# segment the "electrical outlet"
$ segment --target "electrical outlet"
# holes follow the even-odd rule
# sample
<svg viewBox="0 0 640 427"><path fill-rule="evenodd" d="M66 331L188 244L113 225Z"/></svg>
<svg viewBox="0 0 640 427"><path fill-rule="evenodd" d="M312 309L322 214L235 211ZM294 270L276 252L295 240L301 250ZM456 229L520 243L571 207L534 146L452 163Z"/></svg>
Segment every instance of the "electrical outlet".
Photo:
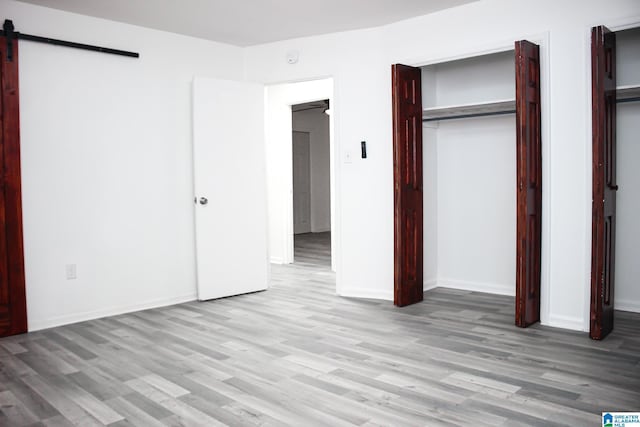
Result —
<svg viewBox="0 0 640 427"><path fill-rule="evenodd" d="M66 279L68 280L72 280L77 278L76 264L67 264L66 267Z"/></svg>

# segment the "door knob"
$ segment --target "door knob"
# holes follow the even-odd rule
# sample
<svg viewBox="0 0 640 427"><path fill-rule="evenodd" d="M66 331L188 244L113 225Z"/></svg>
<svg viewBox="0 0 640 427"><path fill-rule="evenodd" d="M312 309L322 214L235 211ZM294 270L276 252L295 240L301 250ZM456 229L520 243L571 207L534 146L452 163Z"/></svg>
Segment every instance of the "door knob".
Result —
<svg viewBox="0 0 640 427"><path fill-rule="evenodd" d="M202 205L206 205L208 203L208 199L206 197L202 197L199 199L199 203Z"/></svg>

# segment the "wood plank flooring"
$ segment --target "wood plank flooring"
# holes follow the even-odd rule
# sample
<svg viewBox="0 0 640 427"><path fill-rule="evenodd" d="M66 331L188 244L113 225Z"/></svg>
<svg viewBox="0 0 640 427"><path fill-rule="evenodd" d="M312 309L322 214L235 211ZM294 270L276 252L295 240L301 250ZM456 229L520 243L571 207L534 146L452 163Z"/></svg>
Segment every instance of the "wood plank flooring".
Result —
<svg viewBox="0 0 640 427"><path fill-rule="evenodd" d="M579 426L600 425L600 411L640 411L640 315L618 312L615 331L603 342L590 341L588 335L538 326L523 330L513 326L513 298L444 289L428 291L423 303L400 309L385 301L350 299L335 296L334 274L329 270L328 234L296 237L296 264L286 266L272 265L273 285L268 291L202 303L194 302L70 325L0 340L0 426L131 426L229 425L234 426L383 426Z"/></svg>

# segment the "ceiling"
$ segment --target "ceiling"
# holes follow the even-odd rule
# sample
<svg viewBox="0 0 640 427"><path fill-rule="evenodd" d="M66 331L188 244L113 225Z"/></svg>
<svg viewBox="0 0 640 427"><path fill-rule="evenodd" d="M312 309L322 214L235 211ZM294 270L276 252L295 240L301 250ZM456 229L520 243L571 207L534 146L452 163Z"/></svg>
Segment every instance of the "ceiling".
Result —
<svg viewBox="0 0 640 427"><path fill-rule="evenodd" d="M472 2L477 0L276 0L18 0L23 2L136 25L241 46L247 46L287 39L378 26Z"/></svg>

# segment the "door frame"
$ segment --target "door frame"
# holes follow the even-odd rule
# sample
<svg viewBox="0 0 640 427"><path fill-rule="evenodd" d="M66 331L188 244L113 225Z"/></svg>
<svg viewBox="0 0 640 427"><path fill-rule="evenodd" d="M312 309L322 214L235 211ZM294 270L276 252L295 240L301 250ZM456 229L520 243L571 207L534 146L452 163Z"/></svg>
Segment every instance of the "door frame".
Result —
<svg viewBox="0 0 640 427"><path fill-rule="evenodd" d="M564 319L554 319L550 313L551 235L552 204L551 203L552 189L550 185L551 179L551 165L552 161L550 141L550 127L551 117L549 105L550 101L550 85L548 77L550 73L550 34L548 31L539 33L523 34L504 40L500 40L470 48L463 47L457 50L449 50L448 55L404 58L394 58L393 63L402 63L415 67L419 67L503 52L514 51L514 40L527 40L537 44L540 50L541 135L542 145L541 149L543 158L542 167L542 221L541 244L540 297L540 323L543 324L563 326Z"/></svg>
<svg viewBox="0 0 640 427"><path fill-rule="evenodd" d="M586 139L588 143L585 147L585 202L584 209L585 217L584 221L585 225L584 268L583 320L581 328L584 332L590 332L591 304L592 255L593 238L592 234L593 216L592 212L593 170L593 127L592 104L593 95L592 84L591 41L591 31L594 26L605 25L612 33L630 29L640 28L640 16L627 18L610 21L605 20L590 24L585 26L583 31L584 55L584 63L585 77L584 81L586 98L584 114L587 118L586 129Z"/></svg>
<svg viewBox="0 0 640 427"><path fill-rule="evenodd" d="M336 272L336 291L340 295L341 285L341 243L340 195L337 190L340 186L340 168L338 143L335 137L336 107L335 109L336 89L335 80L332 76L292 81L276 82L265 84L265 121L267 161L267 180L270 215L269 236L270 251L269 255L271 262L281 264L293 263L294 235L293 231L292 156L292 135L293 131L291 106L299 104L329 99L331 110L329 117L331 225L331 269ZM317 90L295 90L305 83L314 83L331 87ZM283 247L279 253L272 253L271 245L273 238ZM276 100L270 100L269 90L282 91ZM276 218L272 212L274 201L279 202L278 207L279 213ZM281 169L277 180L272 171L275 166ZM277 223L277 231L273 231L274 223ZM274 126L280 128L274 130Z"/></svg>
<svg viewBox="0 0 640 427"><path fill-rule="evenodd" d="M6 258L6 266L9 306L9 328L0 336L21 334L28 332L28 326L26 300L26 287L24 257L24 251L21 179L20 144L19 89L19 59L18 40L13 38L11 46L13 53L13 58L11 63L4 58L0 62L2 68L0 94L2 98L2 104L4 120L2 120L2 140L0 146L0 174L0 191L2 191L5 204L3 223L5 243L3 248L7 252L0 257ZM7 52L7 38L3 35L0 39L1 44L0 55L6 56Z"/></svg>

